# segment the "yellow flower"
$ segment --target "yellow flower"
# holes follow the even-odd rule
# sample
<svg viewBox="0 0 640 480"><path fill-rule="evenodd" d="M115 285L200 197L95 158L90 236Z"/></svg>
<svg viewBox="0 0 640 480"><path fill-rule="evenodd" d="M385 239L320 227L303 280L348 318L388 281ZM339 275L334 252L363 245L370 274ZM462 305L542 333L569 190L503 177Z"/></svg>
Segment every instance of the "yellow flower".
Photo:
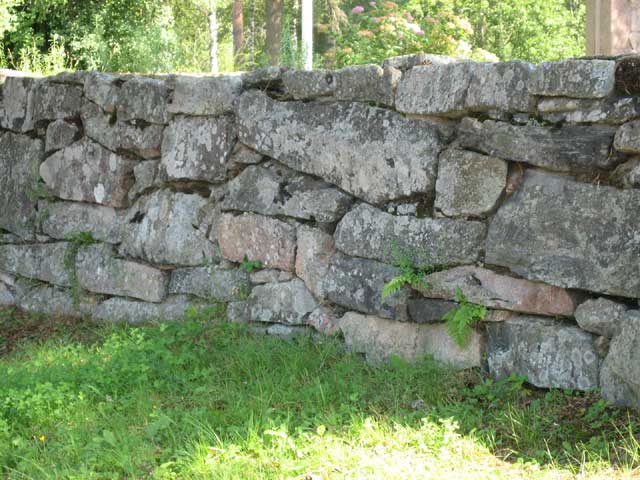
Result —
<svg viewBox="0 0 640 480"><path fill-rule="evenodd" d="M46 436L42 435L39 437L39 441L44 443L46 440Z"/></svg>

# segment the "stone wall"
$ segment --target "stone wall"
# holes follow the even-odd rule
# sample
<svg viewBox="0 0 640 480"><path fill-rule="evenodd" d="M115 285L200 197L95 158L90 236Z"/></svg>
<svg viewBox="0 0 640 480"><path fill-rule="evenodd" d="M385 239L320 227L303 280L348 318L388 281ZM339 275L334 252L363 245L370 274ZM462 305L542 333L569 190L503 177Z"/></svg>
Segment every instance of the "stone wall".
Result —
<svg viewBox="0 0 640 480"><path fill-rule="evenodd" d="M483 366L496 378L519 372L537 386L585 390L600 388L611 403L640 404L640 311L640 86L637 76L638 58L571 60L535 66L520 62L481 64L425 55L389 59L382 64L309 72L272 68L242 75L146 77L97 73L67 73L41 80L4 73L0 110L0 303L49 314L85 315L97 320L133 322L181 318L187 310L225 303L229 320L249 323L257 330L283 337L311 332L342 335L347 345L376 361L395 353L410 359L428 354L459 367ZM441 319L454 307L458 289L469 301L488 307L488 314L465 349L456 346ZM400 258L433 268L423 285L382 298L383 285L398 275Z"/></svg>

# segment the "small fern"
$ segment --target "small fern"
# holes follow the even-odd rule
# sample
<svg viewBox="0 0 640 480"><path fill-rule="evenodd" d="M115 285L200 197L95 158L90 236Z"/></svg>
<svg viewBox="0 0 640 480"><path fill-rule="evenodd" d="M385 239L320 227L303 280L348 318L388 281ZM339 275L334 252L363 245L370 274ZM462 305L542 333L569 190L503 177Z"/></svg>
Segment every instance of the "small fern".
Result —
<svg viewBox="0 0 640 480"><path fill-rule="evenodd" d="M487 312L486 306L479 305L469 302L460 288L456 288L456 300L459 306L448 312L443 318L446 323L449 334L456 344L462 348L466 347L470 341L473 328L476 324L485 319Z"/></svg>
<svg viewBox="0 0 640 480"><path fill-rule="evenodd" d="M248 273L251 273L256 270L261 270L262 266L261 262L257 260L249 260L246 255L245 255L240 265L240 268L244 270Z"/></svg>
<svg viewBox="0 0 640 480"><path fill-rule="evenodd" d="M416 266L406 251L394 243L392 247L391 253L395 266L400 270L400 274L396 276L384 285L382 292L382 301L396 293L406 285L417 287L426 287L425 278L428 274L433 272L434 268L430 265L426 265Z"/></svg>

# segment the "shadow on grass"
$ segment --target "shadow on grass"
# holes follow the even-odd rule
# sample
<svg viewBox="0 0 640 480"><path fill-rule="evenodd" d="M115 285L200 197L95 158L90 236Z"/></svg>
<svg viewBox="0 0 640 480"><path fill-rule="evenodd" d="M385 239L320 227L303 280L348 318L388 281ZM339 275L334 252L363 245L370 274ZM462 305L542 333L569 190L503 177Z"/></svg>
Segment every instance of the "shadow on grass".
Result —
<svg viewBox="0 0 640 480"><path fill-rule="evenodd" d="M0 473L8 478L353 478L571 478L576 474L598 478L633 477L640 460L640 452L635 433L640 425L634 412L605 407L596 394L538 390L528 387L520 377L498 382L486 380L477 372L452 372L427 359L412 366L396 358L384 365L369 365L356 356L342 352L337 341L312 342L306 337L288 343L275 338L252 335L240 325L219 324L203 319L141 327L101 326L81 322L52 324L5 312L2 332L12 332L11 353L0 358ZM70 335L69 329L84 333Z"/></svg>

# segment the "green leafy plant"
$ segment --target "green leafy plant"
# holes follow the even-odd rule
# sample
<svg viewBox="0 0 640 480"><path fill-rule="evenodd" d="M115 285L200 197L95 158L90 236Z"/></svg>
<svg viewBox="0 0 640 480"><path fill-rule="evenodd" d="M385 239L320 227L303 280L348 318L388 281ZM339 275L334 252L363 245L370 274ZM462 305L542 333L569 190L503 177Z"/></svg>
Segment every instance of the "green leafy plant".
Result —
<svg viewBox="0 0 640 480"><path fill-rule="evenodd" d="M262 266L261 262L256 260L249 260L246 255L245 255L243 260L240 265L240 268L244 270L249 273L250 273L256 270L261 270Z"/></svg>
<svg viewBox="0 0 640 480"><path fill-rule="evenodd" d="M391 255L395 266L400 270L400 274L393 278L384 285L382 292L382 301L393 295L407 285L417 288L427 288L428 286L425 281L425 277L429 274L435 271L435 268L424 260L425 255L412 255L405 249L394 243L391 248Z"/></svg>
<svg viewBox="0 0 640 480"><path fill-rule="evenodd" d="M472 330L475 325L486 317L487 311L486 307L468 301L461 289L457 287L456 292L456 301L460 305L449 312L442 318L446 323L449 334L456 344L463 348L467 346L471 338Z"/></svg>

